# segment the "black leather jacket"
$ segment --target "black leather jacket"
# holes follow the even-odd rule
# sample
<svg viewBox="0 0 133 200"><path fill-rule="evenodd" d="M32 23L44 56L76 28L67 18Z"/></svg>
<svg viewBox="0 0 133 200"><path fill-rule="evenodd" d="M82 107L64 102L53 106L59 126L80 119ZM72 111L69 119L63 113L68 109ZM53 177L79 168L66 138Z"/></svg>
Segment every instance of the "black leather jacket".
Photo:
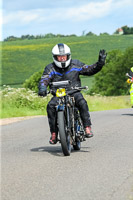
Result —
<svg viewBox="0 0 133 200"><path fill-rule="evenodd" d="M39 83L39 85L45 84L43 85L47 86L49 85L51 89L50 83L53 82L68 80L70 80L70 87L75 86L81 86L81 81L79 76L81 75L85 75L90 76L95 74L101 70L104 63L96 62L96 63L91 65L87 65L83 63L78 60L71 60L70 65L66 68L62 69L58 67L53 63L50 64L45 67L43 74Z"/></svg>

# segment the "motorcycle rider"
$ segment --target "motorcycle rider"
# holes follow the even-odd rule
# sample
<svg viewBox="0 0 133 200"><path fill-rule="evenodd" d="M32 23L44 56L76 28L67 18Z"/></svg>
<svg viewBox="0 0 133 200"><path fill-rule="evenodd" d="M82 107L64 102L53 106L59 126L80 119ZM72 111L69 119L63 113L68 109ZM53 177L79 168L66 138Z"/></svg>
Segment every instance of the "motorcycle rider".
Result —
<svg viewBox="0 0 133 200"><path fill-rule="evenodd" d="M100 50L99 55L98 61L94 64L90 65L85 64L78 60L75 60L71 59L71 53L70 49L66 44L60 43L54 46L52 50L53 63L50 64L45 67L43 74L39 83L39 90L38 95L42 96L46 96L47 92L47 88L48 84L51 88L50 83L52 82L70 80L70 87L74 87L76 86L80 87L81 85L80 75L85 75L90 76L95 74L100 71L105 63L105 61L107 54L104 50ZM84 127L85 131L86 137L89 138L93 136L93 134L91 130L91 121L90 117L89 110L87 103L83 96L80 92L77 92L70 95L74 97L76 107L78 107ZM55 107L58 101L58 97L54 96L53 96L47 106L48 119L50 128L51 135L49 143L52 144L56 144L57 142L57 137L56 116L56 111Z"/></svg>
<svg viewBox="0 0 133 200"><path fill-rule="evenodd" d="M133 67L132 66L129 72L129 74L132 78L132 79L127 78L129 79L127 79L127 83L131 84L130 92L130 96L132 108L133 108Z"/></svg>

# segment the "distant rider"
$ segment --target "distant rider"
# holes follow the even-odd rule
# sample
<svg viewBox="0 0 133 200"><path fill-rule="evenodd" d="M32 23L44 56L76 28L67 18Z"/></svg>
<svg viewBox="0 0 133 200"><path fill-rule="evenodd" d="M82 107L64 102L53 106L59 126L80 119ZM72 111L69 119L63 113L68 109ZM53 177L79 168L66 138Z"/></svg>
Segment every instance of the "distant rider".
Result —
<svg viewBox="0 0 133 200"><path fill-rule="evenodd" d="M42 96L46 96L47 92L47 86L49 85L51 89L50 83L52 82L70 80L70 87L81 86L81 81L79 76L81 75L85 75L90 76L95 74L100 71L105 63L106 55L107 55L105 51L106 50L101 50L100 49L98 62L94 64L90 65L85 64L78 60L75 60L71 59L71 53L70 48L65 44L62 43L55 45L52 50L53 62L45 67L43 74L39 83L39 90L38 95ZM93 136L93 134L91 130L91 121L90 117L89 110L87 103L83 96L80 92L76 92L71 95L75 98L75 103L76 107L78 107L84 127L86 135L89 138ZM56 111L55 107L57 103L58 99L58 97L54 96L50 101L47 106L48 119L50 128L51 135L50 140L50 144L56 144L57 142L57 137L56 116Z"/></svg>
<svg viewBox="0 0 133 200"><path fill-rule="evenodd" d="M129 74L132 78L130 79L129 77L127 80L128 83L131 84L130 92L130 96L132 108L133 108L133 71L133 67L132 67L129 72Z"/></svg>

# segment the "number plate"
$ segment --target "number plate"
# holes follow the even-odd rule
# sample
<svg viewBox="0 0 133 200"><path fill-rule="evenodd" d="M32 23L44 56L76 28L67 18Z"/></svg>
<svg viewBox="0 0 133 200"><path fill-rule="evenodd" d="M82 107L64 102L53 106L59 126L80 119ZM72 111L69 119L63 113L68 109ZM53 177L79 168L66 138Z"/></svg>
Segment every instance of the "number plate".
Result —
<svg viewBox="0 0 133 200"><path fill-rule="evenodd" d="M61 89L57 89L56 93L56 97L61 97L66 96L66 92L65 88L59 88Z"/></svg>

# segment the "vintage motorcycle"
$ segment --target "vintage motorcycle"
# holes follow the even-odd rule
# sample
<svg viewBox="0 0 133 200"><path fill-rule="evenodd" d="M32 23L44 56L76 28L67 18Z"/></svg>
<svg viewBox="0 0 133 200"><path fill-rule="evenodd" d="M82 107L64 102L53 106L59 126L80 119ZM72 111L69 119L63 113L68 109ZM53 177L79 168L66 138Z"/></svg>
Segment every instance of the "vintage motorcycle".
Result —
<svg viewBox="0 0 133 200"><path fill-rule="evenodd" d="M59 81L57 82L52 82L51 85L54 86L54 89L50 89L49 93L53 94L51 95L57 95L55 96L59 98L58 103L58 105L56 105L57 121L57 132L59 133L58 135L57 142L58 140L61 144L62 149L63 153L65 156L69 156L71 152L72 147L72 145L74 150L80 150L81 146L81 142L85 141L85 133L81 118L77 107L75 107L75 102L74 97L70 96L71 92L75 92L80 91L83 89L88 89L88 87L87 86L83 87L72 87L68 89L70 90L67 89L70 84L70 81Z"/></svg>

